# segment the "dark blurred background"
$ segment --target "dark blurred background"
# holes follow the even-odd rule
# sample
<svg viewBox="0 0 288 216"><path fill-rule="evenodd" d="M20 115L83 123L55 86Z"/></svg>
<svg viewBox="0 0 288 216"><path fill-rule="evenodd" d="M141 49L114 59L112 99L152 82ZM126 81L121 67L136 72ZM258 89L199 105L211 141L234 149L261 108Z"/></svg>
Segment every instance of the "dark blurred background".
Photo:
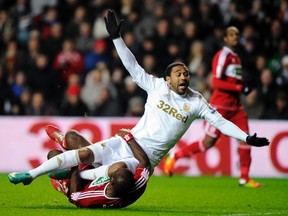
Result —
<svg viewBox="0 0 288 216"><path fill-rule="evenodd" d="M103 18L108 9L114 9L124 21L122 37L141 65L148 73L161 77L167 65L174 61L182 61L189 67L191 74L191 88L201 92L208 100L211 93L211 61L213 56L223 45L223 33L226 26L235 25L240 31L240 44L238 48L244 71L244 80L255 83L255 89L247 96L243 96L242 101L250 119L288 119L288 13L288 1L284 0L186 0L81 0L0 0L0 115L23 116L27 115L52 116L139 116L143 114L146 95L132 80L120 61L112 43L107 34Z"/></svg>

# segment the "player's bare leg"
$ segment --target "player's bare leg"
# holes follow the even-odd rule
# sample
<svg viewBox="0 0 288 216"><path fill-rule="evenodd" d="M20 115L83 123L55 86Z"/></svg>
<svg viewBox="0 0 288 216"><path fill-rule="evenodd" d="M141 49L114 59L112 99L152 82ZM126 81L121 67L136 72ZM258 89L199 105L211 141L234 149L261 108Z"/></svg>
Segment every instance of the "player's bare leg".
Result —
<svg viewBox="0 0 288 216"><path fill-rule="evenodd" d="M188 157L189 157L199 152L203 152L215 145L217 138L216 138L206 135L204 139L205 140L201 140L194 142L193 143L182 148L177 152L174 154L168 154L165 161L164 168L164 172L166 175L171 177L173 175L174 171L174 167L176 162L179 158Z"/></svg>

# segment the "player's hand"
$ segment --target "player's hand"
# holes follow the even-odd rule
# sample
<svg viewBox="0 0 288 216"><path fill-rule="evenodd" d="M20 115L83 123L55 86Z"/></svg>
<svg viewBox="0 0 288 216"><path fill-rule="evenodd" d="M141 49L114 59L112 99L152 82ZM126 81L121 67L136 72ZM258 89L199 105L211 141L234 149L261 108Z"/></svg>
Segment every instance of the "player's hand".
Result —
<svg viewBox="0 0 288 216"><path fill-rule="evenodd" d="M250 94L253 89L253 88L246 83L245 82L242 89L242 93L245 95L246 95Z"/></svg>
<svg viewBox="0 0 288 216"><path fill-rule="evenodd" d="M252 146L258 147L267 146L270 144L270 143L267 138L263 137L257 137L257 135L255 132L254 135L250 136L249 134L246 139L246 143Z"/></svg>
<svg viewBox="0 0 288 216"><path fill-rule="evenodd" d="M251 80L244 82L242 89L242 93L245 95L251 94L250 93L256 86L257 85L256 81L252 80Z"/></svg>
<svg viewBox="0 0 288 216"><path fill-rule="evenodd" d="M123 128L121 129L117 132L117 136L118 135L122 137L126 134L131 132L131 130Z"/></svg>
<svg viewBox="0 0 288 216"><path fill-rule="evenodd" d="M122 18L119 22L115 13L115 11L109 9L106 17L104 17L104 19L106 26L107 32L108 32L111 39L115 39L120 37L121 33L121 29L123 21L123 19Z"/></svg>

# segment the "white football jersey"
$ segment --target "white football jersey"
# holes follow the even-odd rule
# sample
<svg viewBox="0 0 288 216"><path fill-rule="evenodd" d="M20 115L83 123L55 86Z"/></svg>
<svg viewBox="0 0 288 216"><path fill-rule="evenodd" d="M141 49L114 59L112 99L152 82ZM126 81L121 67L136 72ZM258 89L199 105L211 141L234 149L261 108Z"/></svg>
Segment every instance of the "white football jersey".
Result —
<svg viewBox="0 0 288 216"><path fill-rule="evenodd" d="M223 133L241 140L245 141L247 134L245 133L232 123L224 119L215 109L211 107L199 92L189 89L188 90L185 95L180 95L171 90L166 81L162 78L155 77L149 74L139 65L134 56L127 47L121 37L113 41L120 58L122 62L134 80L141 88L147 92L148 96L146 101L144 114L136 125L131 131L135 139L146 153L149 158L152 168L158 165L161 160L168 152L172 148L173 148L187 130L193 121L198 118L202 118L217 128Z"/></svg>

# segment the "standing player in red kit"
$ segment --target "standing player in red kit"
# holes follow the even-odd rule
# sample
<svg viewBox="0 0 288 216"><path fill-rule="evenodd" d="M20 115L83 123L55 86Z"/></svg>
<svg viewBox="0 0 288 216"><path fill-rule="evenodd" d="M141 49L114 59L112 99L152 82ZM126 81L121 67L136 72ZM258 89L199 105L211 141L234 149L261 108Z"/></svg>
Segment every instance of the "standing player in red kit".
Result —
<svg viewBox="0 0 288 216"><path fill-rule="evenodd" d="M239 39L239 31L235 26L230 26L225 30L224 41L226 45L216 53L213 59L212 65L213 81L212 79L214 89L210 99L210 104L217 109L218 112L225 118L231 121L241 129L247 133L249 132L247 115L240 102L240 93L249 94L251 88L242 81L242 69L239 56L235 52L236 46L238 45ZM189 145L184 147L174 154L168 155L164 166L164 171L166 175L171 176L174 170L174 165L177 159L184 157L188 157L196 153L205 151L213 146L220 137L220 131L214 127L205 122L205 131L206 135L204 140L196 141ZM241 141L238 148L238 152L240 161L240 170L241 174L239 182L239 185L245 187L256 188L260 186L260 184L249 178L249 170L251 162L251 146L242 141Z"/></svg>

